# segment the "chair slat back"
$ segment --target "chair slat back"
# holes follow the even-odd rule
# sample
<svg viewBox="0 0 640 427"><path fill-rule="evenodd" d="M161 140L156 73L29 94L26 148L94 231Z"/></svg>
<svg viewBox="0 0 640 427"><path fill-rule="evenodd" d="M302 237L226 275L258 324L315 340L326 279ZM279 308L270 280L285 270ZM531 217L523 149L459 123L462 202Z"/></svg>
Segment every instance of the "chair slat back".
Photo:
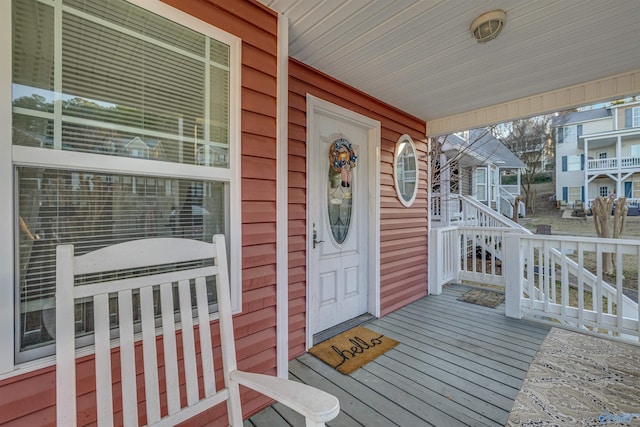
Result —
<svg viewBox="0 0 640 427"><path fill-rule="evenodd" d="M230 398L227 388L216 390L215 372L207 284L207 276L215 276L225 383L229 385L227 372L236 368L228 273L224 237L217 235L212 243L172 238L148 239L123 243L75 257L72 245L59 246L57 252L56 335L58 425L75 426L77 421L75 303L93 303L97 422L100 427L114 425L114 384L120 376L122 403L122 423L126 426L138 426L141 419L149 425L174 425ZM213 259L213 265L193 267L178 271L159 270L155 275L153 269L160 265ZM113 278L111 272L150 267L151 273L138 277ZM109 280L74 286L77 276L104 274ZM113 340L114 327L111 320L114 315L117 294L118 341ZM141 342L143 371L136 370L136 350ZM241 417L235 409L239 402L229 406L231 417ZM141 374L144 378L144 389L138 387L137 379ZM139 403L144 400L144 418L139 412ZM113 376L114 363L119 366L119 373ZM111 350L115 342L120 352ZM182 371L185 384L179 384ZM176 336L180 336L181 352ZM162 345L157 344L161 335ZM119 361L113 357L119 353Z"/></svg>

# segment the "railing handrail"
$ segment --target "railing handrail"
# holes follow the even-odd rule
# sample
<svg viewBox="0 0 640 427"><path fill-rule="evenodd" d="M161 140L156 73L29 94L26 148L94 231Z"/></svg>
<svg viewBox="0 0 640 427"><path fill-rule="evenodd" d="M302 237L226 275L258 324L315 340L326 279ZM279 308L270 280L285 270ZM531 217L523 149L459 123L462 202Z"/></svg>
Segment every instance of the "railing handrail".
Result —
<svg viewBox="0 0 640 427"><path fill-rule="evenodd" d="M520 186L517 184L502 184L500 185L499 186L499 190L501 193L505 193L515 197L515 195L519 194L520 190ZM512 188L516 190L518 191L516 192L508 191Z"/></svg>
<svg viewBox="0 0 640 427"><path fill-rule="evenodd" d="M464 203L471 206L497 222L505 226L505 227L514 228L525 230L525 232L531 233L530 231L510 219L505 217L494 210L472 198L467 196L459 196L463 203L463 214L465 211ZM468 218L463 218L463 224L468 224L471 220Z"/></svg>

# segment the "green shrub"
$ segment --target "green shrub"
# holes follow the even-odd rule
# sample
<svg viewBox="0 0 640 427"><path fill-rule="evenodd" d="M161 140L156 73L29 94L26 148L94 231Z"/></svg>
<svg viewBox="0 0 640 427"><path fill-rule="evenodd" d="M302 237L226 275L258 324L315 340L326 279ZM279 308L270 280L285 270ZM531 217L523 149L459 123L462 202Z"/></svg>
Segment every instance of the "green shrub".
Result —
<svg viewBox="0 0 640 427"><path fill-rule="evenodd" d="M536 184L541 183L552 182L552 174L548 172L537 173L532 182Z"/></svg>

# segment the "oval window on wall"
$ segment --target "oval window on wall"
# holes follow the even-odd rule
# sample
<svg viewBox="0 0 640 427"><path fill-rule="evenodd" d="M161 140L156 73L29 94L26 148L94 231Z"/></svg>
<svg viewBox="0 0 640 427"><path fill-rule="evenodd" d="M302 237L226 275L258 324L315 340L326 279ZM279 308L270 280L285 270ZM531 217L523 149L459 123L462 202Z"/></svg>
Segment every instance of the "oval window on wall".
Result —
<svg viewBox="0 0 640 427"><path fill-rule="evenodd" d="M417 182L418 176L418 166L415 147L413 142L410 136L405 134L401 136L397 142L394 159L394 177L396 189L399 198L404 206L411 206L415 200L418 188Z"/></svg>

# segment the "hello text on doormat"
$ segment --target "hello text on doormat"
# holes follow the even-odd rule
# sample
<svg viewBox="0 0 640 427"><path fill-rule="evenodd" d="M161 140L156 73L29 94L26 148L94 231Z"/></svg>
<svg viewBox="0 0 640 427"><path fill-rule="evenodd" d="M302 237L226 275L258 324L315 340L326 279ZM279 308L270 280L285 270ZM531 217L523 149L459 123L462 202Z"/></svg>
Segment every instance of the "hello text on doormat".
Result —
<svg viewBox="0 0 640 427"><path fill-rule="evenodd" d="M377 332L372 331L366 328L359 326L321 343L309 349L309 352L343 374L350 374L362 366L399 344L398 342Z"/></svg>

